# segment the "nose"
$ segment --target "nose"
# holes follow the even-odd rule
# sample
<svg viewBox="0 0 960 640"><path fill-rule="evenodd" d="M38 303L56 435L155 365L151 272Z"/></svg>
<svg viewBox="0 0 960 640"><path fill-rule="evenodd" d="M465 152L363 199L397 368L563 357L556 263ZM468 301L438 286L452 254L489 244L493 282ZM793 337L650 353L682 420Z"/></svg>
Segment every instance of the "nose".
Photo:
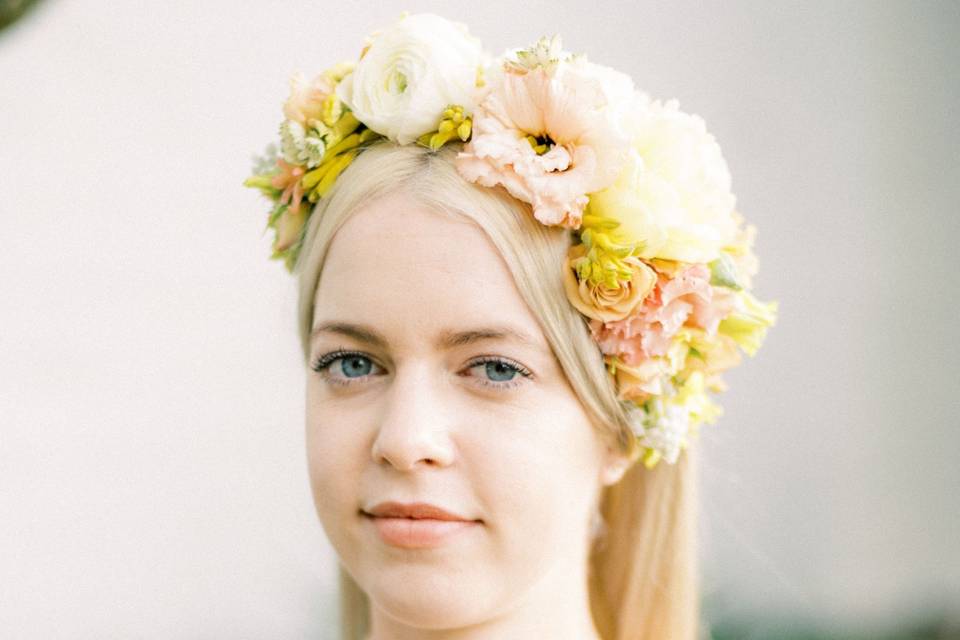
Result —
<svg viewBox="0 0 960 640"><path fill-rule="evenodd" d="M447 467L455 460L455 448L450 436L452 409L440 379L430 373L428 366L411 364L397 370L386 398L378 429L371 451L372 460L378 464L388 464L400 471L409 471L422 467Z"/></svg>

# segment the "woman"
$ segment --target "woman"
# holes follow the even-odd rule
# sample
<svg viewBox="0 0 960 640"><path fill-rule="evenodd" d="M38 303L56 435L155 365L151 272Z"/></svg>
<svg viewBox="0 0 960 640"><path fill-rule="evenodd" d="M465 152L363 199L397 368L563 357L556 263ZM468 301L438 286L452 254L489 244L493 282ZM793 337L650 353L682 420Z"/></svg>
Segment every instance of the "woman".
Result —
<svg viewBox="0 0 960 640"><path fill-rule="evenodd" d="M693 458L686 445L698 425L720 414L705 392L722 390L719 372L737 362L736 346L753 353L772 321L775 304L761 305L746 293L754 268L750 230L739 227L720 154L712 139L674 105L652 105L622 74L563 54L555 37L485 66L464 27L421 13L377 34L357 63L340 65L308 83L296 78L285 108L282 154L250 180L276 202L268 223L278 231L274 253L299 275L301 339L308 368L306 429L310 479L319 518L341 562L342 628L346 639L447 638L693 639L698 621ZM684 184L676 150L696 149L691 181Z"/></svg>

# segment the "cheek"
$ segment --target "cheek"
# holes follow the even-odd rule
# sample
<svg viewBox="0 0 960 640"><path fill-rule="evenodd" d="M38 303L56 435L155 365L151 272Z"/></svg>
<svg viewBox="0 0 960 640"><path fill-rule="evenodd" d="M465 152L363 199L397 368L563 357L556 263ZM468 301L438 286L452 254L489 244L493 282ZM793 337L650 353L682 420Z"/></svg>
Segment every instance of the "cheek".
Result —
<svg viewBox="0 0 960 640"><path fill-rule="evenodd" d="M357 567L362 554L362 545L359 540L359 518L361 477L369 457L369 447L364 444L363 433L354 411L347 414L333 402L312 400L309 394L306 415L306 442L310 485L317 515L328 539L338 555L348 567Z"/></svg>
<svg viewBox="0 0 960 640"><path fill-rule="evenodd" d="M565 552L570 552L568 545L578 545L579 536L589 515L598 485L598 440L587 420L576 408L561 402L554 405L556 410L540 409L527 415L502 422L503 427L489 431L473 445L483 466L472 475L478 480L478 489L497 527L503 531L508 548L503 551L515 557L540 555L549 548L565 547Z"/></svg>
<svg viewBox="0 0 960 640"><path fill-rule="evenodd" d="M349 418L333 403L321 403L311 398L309 394L306 416L306 443L309 475L315 502L321 517L348 510L352 511L357 508L357 489L361 463L368 458L364 448L363 431L356 422L356 416ZM351 428L344 428L344 424L350 424Z"/></svg>

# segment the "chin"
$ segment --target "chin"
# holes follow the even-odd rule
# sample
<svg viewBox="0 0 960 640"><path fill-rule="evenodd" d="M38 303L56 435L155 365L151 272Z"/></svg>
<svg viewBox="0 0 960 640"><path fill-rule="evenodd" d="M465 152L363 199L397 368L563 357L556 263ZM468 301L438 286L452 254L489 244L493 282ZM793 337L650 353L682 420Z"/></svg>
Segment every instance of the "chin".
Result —
<svg viewBox="0 0 960 640"><path fill-rule="evenodd" d="M435 630L457 628L470 626L493 617L494 594L487 594L478 582L465 576L439 575L417 575L419 571L406 571L390 576L380 576L367 592L374 605L395 620L412 627Z"/></svg>

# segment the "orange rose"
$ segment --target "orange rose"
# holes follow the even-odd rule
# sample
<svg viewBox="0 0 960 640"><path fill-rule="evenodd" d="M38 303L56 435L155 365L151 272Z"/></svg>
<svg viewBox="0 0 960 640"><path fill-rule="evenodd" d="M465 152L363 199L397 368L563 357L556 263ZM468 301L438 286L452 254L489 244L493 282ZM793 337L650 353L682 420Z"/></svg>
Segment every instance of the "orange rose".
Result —
<svg viewBox="0 0 960 640"><path fill-rule="evenodd" d="M655 286L657 277L653 269L638 259L634 258L625 258L633 267L633 273L629 282L617 288L610 288L603 284L592 284L588 281L579 281L575 267L577 260L584 259L587 249L585 245L580 244L570 247L564 265L564 284L568 299L582 314L602 322L609 322L621 320L630 314L646 297Z"/></svg>

